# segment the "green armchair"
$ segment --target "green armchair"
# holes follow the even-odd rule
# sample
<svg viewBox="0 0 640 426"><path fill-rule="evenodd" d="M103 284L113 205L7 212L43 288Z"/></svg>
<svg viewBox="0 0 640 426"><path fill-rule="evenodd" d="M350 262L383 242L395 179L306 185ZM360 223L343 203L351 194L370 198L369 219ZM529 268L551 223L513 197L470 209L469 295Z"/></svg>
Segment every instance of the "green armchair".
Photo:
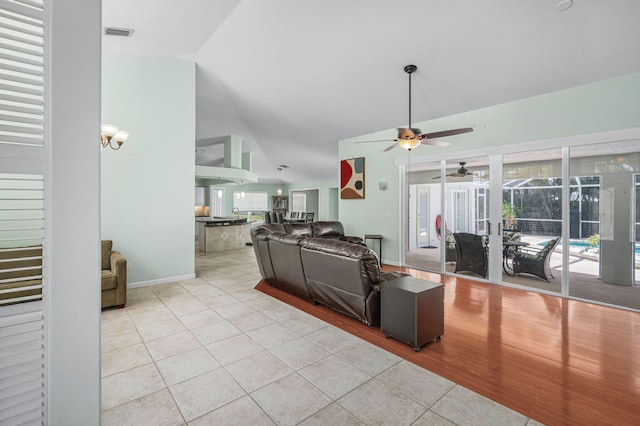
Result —
<svg viewBox="0 0 640 426"><path fill-rule="evenodd" d="M18 247L4 248L0 249L0 306L22 302L41 299L42 291L42 246L31 246L29 247Z"/></svg>
<svg viewBox="0 0 640 426"><path fill-rule="evenodd" d="M127 275L127 260L120 252L112 250L112 240L102 240L101 244L102 264L101 278L102 298L101 304L102 308L114 307L123 308L126 303Z"/></svg>

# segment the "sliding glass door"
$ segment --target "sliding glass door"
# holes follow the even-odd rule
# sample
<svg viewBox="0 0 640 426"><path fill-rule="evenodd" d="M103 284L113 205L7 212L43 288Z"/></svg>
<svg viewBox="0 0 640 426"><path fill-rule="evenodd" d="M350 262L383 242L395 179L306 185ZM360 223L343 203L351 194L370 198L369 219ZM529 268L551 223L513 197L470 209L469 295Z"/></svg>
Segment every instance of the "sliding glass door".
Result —
<svg viewBox="0 0 640 426"><path fill-rule="evenodd" d="M407 174L410 206L409 246L405 254L405 265L413 267L565 296L640 310L640 145L640 140L628 141L569 146L442 161L413 164ZM458 252L457 234L466 234L482 243L473 247L474 262L489 266L470 267Z"/></svg>
<svg viewBox="0 0 640 426"><path fill-rule="evenodd" d="M490 249L488 215L490 203L489 157L475 157L447 161L445 173L438 178L443 182L444 192L444 203L442 227L449 254L448 261L444 267L447 272L483 279L489 279Z"/></svg>
<svg viewBox="0 0 640 426"><path fill-rule="evenodd" d="M631 141L575 147L570 148L570 209L570 238L568 242L570 276L567 294L573 297L633 308L640 309L640 288L635 285L640 265L638 237L639 201L640 144L636 141Z"/></svg>
<svg viewBox="0 0 640 426"><path fill-rule="evenodd" d="M502 192L502 214L503 264L502 281L514 285L558 293L561 293L562 259L560 243L563 229L563 207L562 148L545 150L521 152L503 155Z"/></svg>
<svg viewBox="0 0 640 426"><path fill-rule="evenodd" d="M425 270L466 274L471 277L488 278L489 268L488 264L489 220L490 193L489 186L489 157L478 157L446 162L433 162L413 164L407 173L408 191L408 246L405 252L405 265ZM478 235L480 240L480 250L473 254L478 256L483 266L479 268L471 267L469 271L455 268L463 262L457 261L455 235L460 233ZM470 254L471 262L475 261Z"/></svg>
<svg viewBox="0 0 640 426"><path fill-rule="evenodd" d="M634 283L636 284L640 283L640 173L634 175L635 188L634 195L635 216L634 231L634 237L635 245L634 249L635 263L634 267L635 273L635 279Z"/></svg>
<svg viewBox="0 0 640 426"><path fill-rule="evenodd" d="M442 239L437 225L441 217L441 183L436 177L440 177L441 161L418 164L407 171L409 199L407 210L408 224L407 249L405 253L405 265L419 269L441 272L441 255Z"/></svg>

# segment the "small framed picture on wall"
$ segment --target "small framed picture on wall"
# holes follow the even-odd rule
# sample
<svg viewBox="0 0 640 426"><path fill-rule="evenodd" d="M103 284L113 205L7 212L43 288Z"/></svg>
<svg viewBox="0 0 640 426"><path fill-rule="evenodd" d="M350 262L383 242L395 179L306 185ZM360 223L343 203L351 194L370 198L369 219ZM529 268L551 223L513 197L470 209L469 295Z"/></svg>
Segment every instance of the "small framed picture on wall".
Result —
<svg viewBox="0 0 640 426"><path fill-rule="evenodd" d="M365 199L365 157L360 157L343 160L341 160L340 167L340 188L341 199Z"/></svg>

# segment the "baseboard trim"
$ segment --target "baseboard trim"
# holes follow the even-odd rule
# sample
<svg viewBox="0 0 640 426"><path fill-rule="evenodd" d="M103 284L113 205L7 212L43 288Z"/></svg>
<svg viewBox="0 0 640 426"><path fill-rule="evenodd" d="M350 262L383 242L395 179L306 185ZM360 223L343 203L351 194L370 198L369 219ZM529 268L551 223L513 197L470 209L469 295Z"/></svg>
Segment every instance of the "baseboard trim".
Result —
<svg viewBox="0 0 640 426"><path fill-rule="evenodd" d="M399 262L397 262L384 260L381 263L384 265L389 265L393 266L402 267L402 264Z"/></svg>
<svg viewBox="0 0 640 426"><path fill-rule="evenodd" d="M157 279L144 281L140 281L127 284L127 288L133 288L151 286L155 285L168 283L172 282L188 280L192 279L196 277L195 273L190 274L172 277L168 277Z"/></svg>

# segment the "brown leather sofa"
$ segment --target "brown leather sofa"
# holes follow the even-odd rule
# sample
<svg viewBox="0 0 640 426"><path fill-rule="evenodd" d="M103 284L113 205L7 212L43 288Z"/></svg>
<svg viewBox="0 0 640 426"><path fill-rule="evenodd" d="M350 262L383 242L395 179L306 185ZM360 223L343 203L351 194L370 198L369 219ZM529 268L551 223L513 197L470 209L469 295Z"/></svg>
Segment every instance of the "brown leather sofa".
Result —
<svg viewBox="0 0 640 426"><path fill-rule="evenodd" d="M127 273L127 260L120 252L112 250L112 240L101 240L101 247L102 262L101 281L102 297L101 308L114 307L123 308L126 303Z"/></svg>
<svg viewBox="0 0 640 426"><path fill-rule="evenodd" d="M361 238L345 236L341 222L313 222L300 224L268 224L252 228L251 236L261 275L267 283L304 299L327 306L332 309L355 318L368 325L379 325L380 288L382 283L409 274L394 272L380 272L377 254L364 245Z"/></svg>

